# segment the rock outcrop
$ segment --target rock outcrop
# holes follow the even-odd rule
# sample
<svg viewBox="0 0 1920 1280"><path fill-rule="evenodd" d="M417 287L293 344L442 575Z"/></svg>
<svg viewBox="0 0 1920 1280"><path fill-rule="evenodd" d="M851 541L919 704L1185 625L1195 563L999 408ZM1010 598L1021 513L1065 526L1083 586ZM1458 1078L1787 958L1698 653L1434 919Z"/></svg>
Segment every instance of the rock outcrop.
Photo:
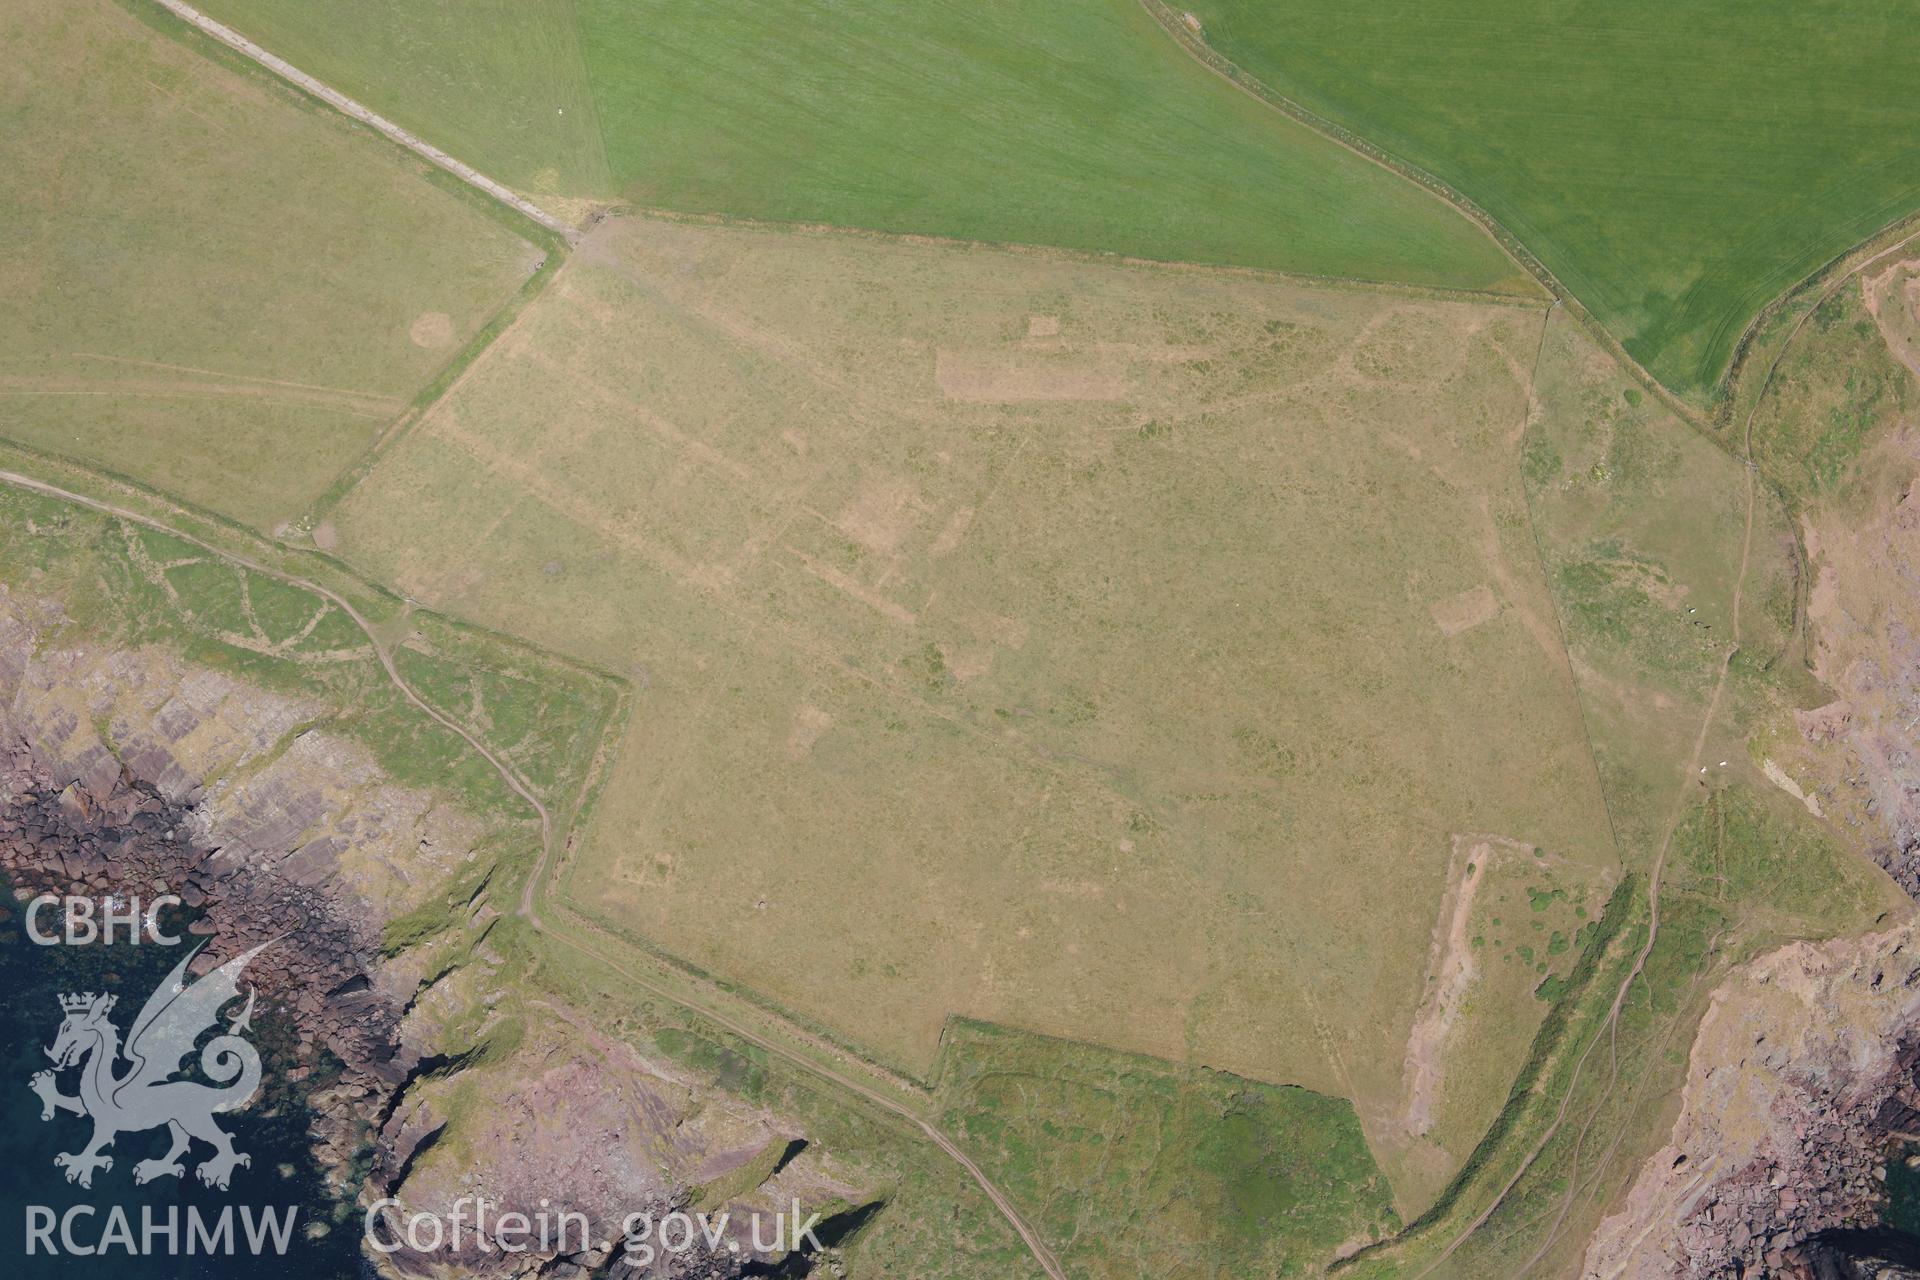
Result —
<svg viewBox="0 0 1920 1280"><path fill-rule="evenodd" d="M12 598L0 585L0 863L22 901L44 892L117 901L177 894L190 916L196 974L271 938L277 940L248 967L249 984L294 1033L292 1082L306 1091L314 1150L339 1194L449 1218L460 1200L487 1202L491 1215L566 1209L586 1216L588 1241L512 1253L483 1245L398 1250L377 1260L385 1273L410 1276L585 1277L619 1255L628 1214L728 1213L714 1246L662 1257L632 1274L704 1280L807 1272L788 1260L792 1239L761 1249L749 1224L800 1205L844 1221L878 1203L871 1183L807 1144L800 1126L607 1034L572 1008L524 992L486 939L501 913L487 902L487 873L476 852L490 827L434 795L390 782L365 747L327 728L334 709L191 665L161 648L119 651L68 642L57 605ZM462 877L482 888L450 909L448 925L392 954L385 926ZM506 1023L519 1023L514 1041L500 1048Z"/></svg>
<svg viewBox="0 0 1920 1280"><path fill-rule="evenodd" d="M203 974L231 956L274 940L248 967L249 986L258 990L265 1007L287 1019L297 1040L290 1082L302 1085L320 1064L334 1081L310 1094L316 1152L337 1186L342 1186L363 1125L406 1074L409 1065L395 1037L400 1009L373 989L367 975L376 963L378 938L322 888L287 879L272 870L220 858L192 840L193 812L167 801L151 784L124 770L109 782L97 772L83 785L54 774L16 737L0 778L0 863L22 900L44 893L123 902L173 893L195 914L188 941L201 945L189 968Z"/></svg>
<svg viewBox="0 0 1920 1280"><path fill-rule="evenodd" d="M295 1029L298 1085L322 1065L330 1083L310 1091L317 1154L338 1185L344 1185L364 1127L383 1110L422 1052L397 1036L406 992L383 978L382 935L386 920L419 904L456 867L471 860L484 825L441 804L429 793L388 783L365 748L324 728L329 709L315 702L258 688L153 647L125 650L50 641L64 621L57 603L17 598L0 587L0 861L22 898L43 892L147 901L172 892L193 912L196 975L268 939L277 940L249 966L248 981Z"/></svg>
<svg viewBox="0 0 1920 1280"><path fill-rule="evenodd" d="M1741 967L1716 990L1695 1042L1681 1112L1668 1145L1646 1161L1623 1209L1603 1223L1590 1246L1584 1274L1594 1277L1812 1276L1813 1255L1807 1243L1822 1232L1877 1225L1890 1158L1897 1136L1920 1129L1920 924L1910 922L1889 932L1821 945L1797 943Z"/></svg>
<svg viewBox="0 0 1920 1280"><path fill-rule="evenodd" d="M1819 945L1794 944L1736 970L1715 993L1694 1045L1681 1111L1668 1145L1644 1164L1625 1204L1594 1236L1585 1262L1590 1277L1834 1277L1907 1275L1912 1242L1880 1229L1889 1165L1920 1132L1920 925L1910 919L1877 935ZM1854 468L1842 495L1813 503L1799 518L1809 583L1806 617L1811 674L1834 695L1824 706L1801 711L1765 747L1793 765L1768 776L1865 850L1911 897L1920 898L1920 437L1913 422L1888 420ZM1914 372L1909 328L1914 312L1880 305L1907 288L1915 263L1903 261L1861 281L1867 304L1895 356Z"/></svg>
<svg viewBox="0 0 1920 1280"><path fill-rule="evenodd" d="M1801 742L1795 772L1804 776L1833 823L1856 833L1869 851L1910 896L1920 898L1920 434L1913 423L1902 423L1876 440L1856 468L1859 475L1845 499L1818 505L1799 518L1811 584L1805 609L1812 673L1836 695L1830 703L1796 715Z"/></svg>

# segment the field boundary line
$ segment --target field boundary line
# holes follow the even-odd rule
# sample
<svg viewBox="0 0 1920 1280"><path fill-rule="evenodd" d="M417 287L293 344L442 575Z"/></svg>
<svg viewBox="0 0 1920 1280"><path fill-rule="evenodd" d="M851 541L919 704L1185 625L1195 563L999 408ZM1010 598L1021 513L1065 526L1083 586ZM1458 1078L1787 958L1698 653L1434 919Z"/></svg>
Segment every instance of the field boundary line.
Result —
<svg viewBox="0 0 1920 1280"><path fill-rule="evenodd" d="M1711 432L1702 431L1742 464L1746 495L1740 560L1735 578L1731 644L1722 655L1714 684L1648 877L1646 932L1611 1001L1574 1064L1553 1119L1488 1202L1413 1279L1420 1280L1444 1266L1465 1243L1491 1219L1563 1128L1588 1061L1604 1039L1612 1051L1617 1042L1620 1015L1633 986L1639 981L1659 937L1661 883L1674 840L1685 817L1689 782L1696 776L1705 742L1719 714L1735 658L1743 651L1740 629L1746 581L1751 569L1755 525L1761 487L1769 482L1754 457L1754 425L1788 353L1817 310L1861 273L1920 239L1920 228L1892 240L1887 230L1855 247L1822 272L1795 286L1769 309L1773 315L1807 297L1810 304L1771 351L1765 367L1753 366L1749 375L1760 380L1744 415L1740 442L1721 441ZM1568 1211L1579 1189L1581 1170L1577 1155L1568 1176L1568 1189L1540 1247L1507 1278L1516 1280L1536 1266L1561 1236ZM1619 1083L1617 1057L1610 1067L1608 1082L1586 1114L1581 1140ZM1890 234L1895 236L1915 219L1903 219ZM1844 267L1836 277L1821 283L1834 266Z"/></svg>
<svg viewBox="0 0 1920 1280"><path fill-rule="evenodd" d="M563 884L550 889L543 899L590 931L599 934L627 954L645 958L656 971L680 980L708 998L716 992L743 1005L748 1015L762 1017L790 1039L885 1084L917 1105L932 1105L938 1076L924 1078L876 1059L836 1035L831 1029L814 1024L748 984L736 983L731 991L719 985L721 978L634 931L621 927L578 900ZM565 857L552 874L564 881L568 877ZM672 998L688 1007L704 1007L683 997ZM948 1013L942 1023L960 1015Z"/></svg>
<svg viewBox="0 0 1920 1280"><path fill-rule="evenodd" d="M1750 566L1756 512L1762 475L1753 455L1754 424L1775 382L1778 372L1802 331L1823 306L1866 269L1901 251L1920 235L1919 230L1892 245L1869 254L1845 270L1815 297L1774 351L1743 420L1742 443L1747 494L1747 506L1741 560L1735 583L1731 614L1732 646L1724 659L1706 721L1702 724L1688 768L1689 779L1697 766L1733 661L1741 649L1740 630L1743 593ZM1658 929L1660 875L1677 830L1684 819L1687 789L1684 780L1650 880L1649 898L1650 916L1648 937L1616 1000L1608 1022L1609 1035L1617 1037L1618 1015L1631 984L1638 978L1653 948ZM1557 1241L1580 1184L1577 1143L1566 1195L1544 1242L1511 1279L1525 1275ZM1607 1087L1589 1114L1589 1126L1617 1085L1617 1062ZM1632 1260L1632 1253L1614 1273L1617 1277ZM1802 294L1804 286L1792 292Z"/></svg>
<svg viewBox="0 0 1920 1280"><path fill-rule="evenodd" d="M1164 0L1141 0L1142 5L1172 40L1207 69L1251 97L1281 112L1360 158L1417 185L1474 222L1518 265L1557 298L1565 292L1551 272L1491 215L1451 185L1281 93L1224 56L1206 40L1203 29L1172 9Z"/></svg>
<svg viewBox="0 0 1920 1280"><path fill-rule="evenodd" d="M1751 459L1751 427L1767 388L1764 383L1747 419L1745 477L1746 505L1741 555L1733 589L1730 643L1721 656L1716 677L1680 780L1654 861L1648 874L1646 934L1599 1025L1574 1064L1552 1122L1492 1199L1413 1280L1423 1280L1448 1262L1459 1249L1491 1219L1561 1131L1589 1059L1605 1036L1612 1058L1608 1082L1588 1113L1588 1124L1612 1095L1618 1082L1617 1039L1620 1015L1634 985L1638 982L1659 939L1662 880L1675 837L1686 816L1691 783L1725 695L1733 663L1742 650L1741 615L1745 583L1750 569L1757 496L1756 469ZM1533 1267L1551 1246L1578 1187L1578 1167L1576 1162L1565 1201L1546 1242L1509 1279L1516 1280ZM1766 377L1769 384L1780 360L1778 354Z"/></svg>
<svg viewBox="0 0 1920 1280"><path fill-rule="evenodd" d="M1538 375L1552 327L1554 314L1561 304L1557 301L1547 309L1526 386L1525 418L1516 450L1516 470L1520 495L1543 584L1554 618L1569 689L1572 695L1602 812L1607 819L1608 835L1621 876L1627 875L1627 861L1600 765L1591 727L1591 721L1572 654L1565 618L1552 596L1548 556L1521 461L1526 429L1533 425L1538 393Z"/></svg>
<svg viewBox="0 0 1920 1280"><path fill-rule="evenodd" d="M1750 571L1755 520L1761 479L1753 454L1753 426L1792 344L1818 309L1866 267L1903 248L1920 235L1918 231L1893 246L1876 251L1835 279L1794 324L1773 354L1744 418L1741 457L1746 484L1746 507L1741 557L1735 580L1731 613L1731 644L1722 657L1716 681L1698 732L1649 878L1647 934L1617 992L1608 1013L1575 1066L1557 1116L1532 1152L1483 1212L1459 1234L1420 1276L1429 1275L1491 1218L1560 1129L1586 1061L1605 1033L1611 1047L1617 1040L1619 1016L1633 985L1638 981L1655 946L1660 926L1660 894L1663 872L1676 835L1686 813L1686 797L1727 686L1734 658L1742 652L1741 619L1745 583ZM1556 1242L1580 1183L1577 1157L1568 1178L1567 1194L1544 1242L1509 1280L1525 1275ZM1617 1059L1605 1087L1588 1114L1589 1126L1618 1083Z"/></svg>
<svg viewBox="0 0 1920 1280"><path fill-rule="evenodd" d="M1584 753L1593 770L1601 812L1607 824L1607 834L1623 883L1630 881L1634 875L1627 863L1611 801L1602 782L1584 691L1575 670L1564 618L1549 589L1548 602L1552 610L1570 692L1580 725ZM1572 1099L1571 1092L1588 1055L1607 1024L1603 1021L1577 1062L1566 1094L1562 1096L1555 1118L1533 1148L1521 1157L1517 1171L1496 1195L1491 1205L1445 1247L1442 1253L1413 1279L1421 1280L1443 1265L1469 1236L1480 1229L1538 1157L1560 1127ZM1471 1156L1450 1182L1440 1199L1395 1235L1387 1237L1342 1261L1355 1262L1375 1250L1384 1250L1413 1243L1437 1208L1446 1203L1456 1187L1464 1189L1470 1179L1479 1175ZM1521 438L1516 447L1523 446L1525 431L1533 425L1537 402L1538 374L1552 329L1554 314L1562 305L1558 299L1546 309L1526 383ZM1547 555L1525 476L1515 473L1530 540L1544 581L1549 575ZM1480 1141L1484 1144L1505 1120L1504 1112ZM1527 1090L1528 1097L1547 1097L1546 1093L1530 1084ZM1612 948L1612 938L1601 947L1601 953ZM1604 957L1596 951L1596 964L1604 963ZM1444 1221L1444 1212L1431 1220Z"/></svg>
<svg viewBox="0 0 1920 1280"><path fill-rule="evenodd" d="M857 1096L914 1127L968 1174L1013 1228L1051 1280L1065 1280L1065 1275L1045 1243L971 1158L930 1121L904 1104L825 1066L798 1055L725 1016L683 999L565 933L551 932L531 914L528 921L546 937L601 964L645 990L699 1014L745 1042L800 1066L810 1073ZM571 919L585 924L589 933L602 933L563 904Z"/></svg>
<svg viewBox="0 0 1920 1280"><path fill-rule="evenodd" d="M1263 283L1381 294L1444 302L1467 302L1537 310L1555 299L1538 293L1419 283L1402 280L1321 273L1236 262L1201 261L1188 258L1163 258L1029 240L997 240L809 220L781 220L623 202L607 209L600 220L618 218L802 236L859 238L886 244L1038 257L1072 264L1217 275Z"/></svg>
<svg viewBox="0 0 1920 1280"><path fill-rule="evenodd" d="M1848 261L1864 253L1871 262L1920 238L1920 229L1900 237L1910 227L1920 227L1920 209L1898 215L1866 237L1838 253L1772 298L1752 319L1740 335L1719 388L1731 410L1749 361L1756 356L1756 346L1764 342L1764 328L1812 287L1837 269L1845 268L1841 283L1864 270L1864 265L1847 267ZM1832 295L1830 290L1815 305L1821 305ZM1791 334L1798 335L1797 324ZM1770 385L1771 371L1766 381Z"/></svg>
<svg viewBox="0 0 1920 1280"><path fill-rule="evenodd" d="M555 246L547 254L536 271L431 381L419 391L397 416L389 420L373 440L341 469L293 522L294 527L310 533L356 490L389 455L463 385L519 328L537 301L555 281L571 256Z"/></svg>
<svg viewBox="0 0 1920 1280"><path fill-rule="evenodd" d="M0 469L0 482L102 513L112 518L162 532L247 569L318 595L340 609L367 637L390 682L408 702L467 743L536 814L541 832L541 853L523 890L518 912L539 935L577 951L768 1052L906 1122L921 1133L966 1172L1013 1229L1051 1280L1066 1280L1066 1275L1044 1241L972 1159L941 1131L909 1107L728 1019L652 985L575 939L549 929L540 919L535 905L543 879L552 867L556 832L549 808L513 767L457 719L433 706L407 683L373 625L347 598L320 582L276 567L167 524L158 518L7 469Z"/></svg>
<svg viewBox="0 0 1920 1280"><path fill-rule="evenodd" d="M1163 0L1139 0L1163 31L1195 60L1238 89L1351 152L1419 186L1477 224L1518 265L1586 327L1603 347L1631 370L1639 381L1687 422L1703 426L1709 410L1686 401L1644 367L1531 250L1498 219L1456 187L1419 166L1388 151L1359 134L1283 94L1220 53L1206 40L1203 29L1197 29Z"/></svg>
<svg viewBox="0 0 1920 1280"><path fill-rule="evenodd" d="M354 99L328 85L181 0L155 0L159 5L190 25L261 66L297 88L317 98L560 237L570 245L579 241L580 231L499 182L436 147Z"/></svg>

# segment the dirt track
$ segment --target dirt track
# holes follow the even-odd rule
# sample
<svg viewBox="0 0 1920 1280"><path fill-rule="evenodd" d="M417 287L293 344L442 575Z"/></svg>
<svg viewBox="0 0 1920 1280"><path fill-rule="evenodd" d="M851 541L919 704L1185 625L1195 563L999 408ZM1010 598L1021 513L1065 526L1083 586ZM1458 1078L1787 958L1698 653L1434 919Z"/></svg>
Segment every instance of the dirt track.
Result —
<svg viewBox="0 0 1920 1280"><path fill-rule="evenodd" d="M1422 1280L1443 1265L1477 1231L1487 1223L1557 1135L1567 1117L1575 1088L1594 1050L1606 1038L1613 1071L1595 1111L1617 1084L1618 1060L1613 1053L1620 1013L1633 986L1639 979L1657 941L1660 924L1660 893L1664 869L1675 835L1685 815L1691 785L1699 769L1699 761L1726 689L1732 661L1739 651L1741 602L1750 564L1754 517L1758 496L1751 446L1752 421L1765 390L1764 386L1746 420L1746 512L1741 561L1734 585L1730 644L1723 655L1715 683L1685 767L1658 853L1649 874L1647 935L1617 991L1604 1020L1579 1057L1552 1123L1488 1206L1450 1242L1438 1257L1414 1278ZM1541 1260L1555 1243L1579 1186L1577 1160L1567 1179L1568 1191L1541 1247L1511 1275L1517 1280Z"/></svg>
<svg viewBox="0 0 1920 1280"><path fill-rule="evenodd" d="M604 964L638 986L691 1011L765 1051L906 1121L963 1169L1017 1233L1043 1271L1054 1280L1065 1280L1065 1275L1049 1248L1001 1191L954 1142L909 1107L814 1060L763 1037L723 1015L654 984L571 936L548 929L537 913L536 900L551 865L555 837L550 812L524 780L472 732L425 701L403 680L389 653L365 618L345 599L321 585L214 546L152 518L10 471L0 471L0 481L55 497L176 537L250 570L314 593L335 605L366 634L390 682L410 703L469 744L537 814L542 832L541 856L524 890L518 911L541 935ZM167 10L291 84L366 125L574 245L583 233L515 192L273 54L181 0L157 0ZM571 927L596 933L586 922L575 920Z"/></svg>
<svg viewBox="0 0 1920 1280"><path fill-rule="evenodd" d="M334 604L364 632L392 684L410 703L470 745L537 814L542 832L542 854L525 888L518 911L543 936L602 963L635 984L710 1021L763 1050L907 1122L960 1166L974 1181L1012 1227L1051 1280L1066 1280L1065 1274L1047 1246L1006 1197L952 1140L908 1107L821 1064L761 1036L713 1010L693 1004L635 974L572 937L550 930L537 914L536 897L551 865L555 834L548 809L516 771L467 728L426 702L407 684L369 622L347 600L319 583L286 573L249 558L215 546L153 518L12 471L0 470L0 482L54 497L171 536L255 572L312 593Z"/></svg>
<svg viewBox="0 0 1920 1280"><path fill-rule="evenodd" d="M302 71L181 0L157 0L168 11L290 83L357 120L566 240L570 244L577 242L581 232L500 183L442 151L369 108Z"/></svg>
<svg viewBox="0 0 1920 1280"><path fill-rule="evenodd" d="M1699 770L1700 757L1727 683L1732 660L1739 651L1741 602L1750 565L1755 511L1758 500L1757 464L1753 460L1753 425L1781 363L1806 324L1824 302L1864 271L1903 249L1920 235L1910 236L1843 273L1802 316L1775 353L1743 424L1742 450L1746 473L1747 505L1741 562L1734 586L1730 646L1724 656L1705 717L1701 724L1649 882L1649 932L1628 974L1624 978L1602 1026L1611 1047L1617 1032L1619 1015L1633 983L1639 978L1658 938L1661 879L1674 836L1684 816L1689 785ZM1564 1120L1575 1082L1601 1036L1598 1032L1582 1054L1555 1121L1500 1194L1475 1223L1454 1240L1433 1266L1439 1266L1472 1232L1485 1223L1550 1142ZM1578 1159L1567 1177L1568 1190L1542 1244L1511 1277L1517 1280L1539 1263L1556 1242L1579 1187ZM1617 1084L1617 1058L1602 1102Z"/></svg>

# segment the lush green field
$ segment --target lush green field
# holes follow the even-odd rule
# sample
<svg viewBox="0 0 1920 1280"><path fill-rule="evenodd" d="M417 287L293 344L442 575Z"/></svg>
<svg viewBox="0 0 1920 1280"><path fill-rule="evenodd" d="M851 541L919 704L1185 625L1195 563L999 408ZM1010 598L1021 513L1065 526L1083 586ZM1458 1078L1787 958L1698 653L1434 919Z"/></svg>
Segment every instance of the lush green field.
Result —
<svg viewBox="0 0 1920 1280"><path fill-rule="evenodd" d="M1443 5L1397 2L1359 6L1322 0L1198 0L1192 6L1214 48L1276 90L1454 185L1501 221L1664 382L1695 399L1709 394L1757 309L1831 257L1920 202L1920 100L1902 90L1920 64L1920 27L1910 6L1797 0L1689 3L1631 0L1602 5L1481 0Z"/></svg>
<svg viewBox="0 0 1920 1280"><path fill-rule="evenodd" d="M1422 284L1491 287L1514 283L1516 270L1480 232L1432 197L1237 93L1180 53L1133 0L1067 0L944 5L858 0L827 6L794 2L726 6L679 0L639 8L622 0L578 0L582 37L615 178L642 204L772 219L836 224Z"/></svg>
<svg viewBox="0 0 1920 1280"><path fill-rule="evenodd" d="M29 0L0 9L0 40L20 55L0 91L0 161L9 176L0 189L0 435L100 464L264 527L293 516L444 367L529 276L542 251L509 230L478 200L423 179L424 164L273 81L210 54L211 42L171 38L181 27L155 7L150 26L108 0Z"/></svg>
<svg viewBox="0 0 1920 1280"><path fill-rule="evenodd" d="M1531 289L1523 274L1482 231L1425 192L1236 91L1176 48L1133 0L927 5L894 0L710 5L689 1L557 0L449 7L418 0L315 5L294 0L213 0L210 10L289 58L511 184L564 196L624 196L647 207L966 238L1439 286Z"/></svg>
<svg viewBox="0 0 1920 1280"><path fill-rule="evenodd" d="M885 1208L841 1249L846 1275L861 1280L912 1276L916 1280L1044 1280L1038 1263L970 1176L905 1122L867 1107L845 1093L630 982L627 975L575 950L529 932L517 921L504 921L488 940L507 952L510 970L529 975L528 997L550 992L595 1019L595 1027L639 1049L647 1061L664 1067L650 1084L668 1078L697 1097L717 1097L715 1111L737 1102L800 1122L810 1158L825 1155L850 1181L884 1188ZM499 1109L482 1088L473 1088L470 1113L484 1120ZM799 1192L808 1211L829 1207L783 1180L781 1187ZM532 1018L552 1024L550 1008L534 1007Z"/></svg>
<svg viewBox="0 0 1920 1280"><path fill-rule="evenodd" d="M507 184L535 195L602 196L612 190L569 0L324 0L207 0L196 7L256 39L288 61Z"/></svg>
<svg viewBox="0 0 1920 1280"><path fill-rule="evenodd" d="M1184 1070L1160 1061L968 1021L955 1021L944 1036L937 1097L942 1123L1058 1249L1069 1276L1112 1280L1174 1275L1190 1280L1314 1274L1344 1243L1363 1242L1398 1229L1391 1196L1349 1103L1296 1088L1276 1087L1207 1070Z"/></svg>

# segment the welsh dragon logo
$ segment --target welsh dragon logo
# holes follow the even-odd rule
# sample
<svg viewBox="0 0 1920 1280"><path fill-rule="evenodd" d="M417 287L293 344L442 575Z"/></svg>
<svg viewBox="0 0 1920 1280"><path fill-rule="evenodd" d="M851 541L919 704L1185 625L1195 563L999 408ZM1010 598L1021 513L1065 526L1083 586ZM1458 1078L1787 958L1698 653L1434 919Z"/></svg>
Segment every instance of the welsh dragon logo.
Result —
<svg viewBox="0 0 1920 1280"><path fill-rule="evenodd" d="M186 971L198 948L187 955L144 1003L123 1043L109 1016L116 1002L114 995L70 994L60 997L64 1018L48 1055L56 1068L35 1073L30 1086L43 1102L43 1121L63 1110L93 1120L93 1137L81 1151L54 1156L68 1181L90 1188L95 1170L110 1170L114 1161L105 1152L118 1135L166 1126L172 1143L164 1155L134 1165L135 1183L185 1174L181 1159L195 1139L214 1147L214 1154L197 1165L196 1174L204 1184L226 1190L234 1168L250 1164L250 1157L235 1150L230 1136L214 1123L215 1114L241 1109L252 1099L262 1074L259 1053L242 1035L249 1029L254 1001L253 991L228 1031L211 1039L200 1052L201 1069L214 1085L173 1078L203 1032L216 1025L221 1008L239 996L238 981L246 964L270 943L263 943L189 984ZM58 1093L56 1073L82 1063L77 1096ZM123 1057L129 1066L116 1071Z"/></svg>

